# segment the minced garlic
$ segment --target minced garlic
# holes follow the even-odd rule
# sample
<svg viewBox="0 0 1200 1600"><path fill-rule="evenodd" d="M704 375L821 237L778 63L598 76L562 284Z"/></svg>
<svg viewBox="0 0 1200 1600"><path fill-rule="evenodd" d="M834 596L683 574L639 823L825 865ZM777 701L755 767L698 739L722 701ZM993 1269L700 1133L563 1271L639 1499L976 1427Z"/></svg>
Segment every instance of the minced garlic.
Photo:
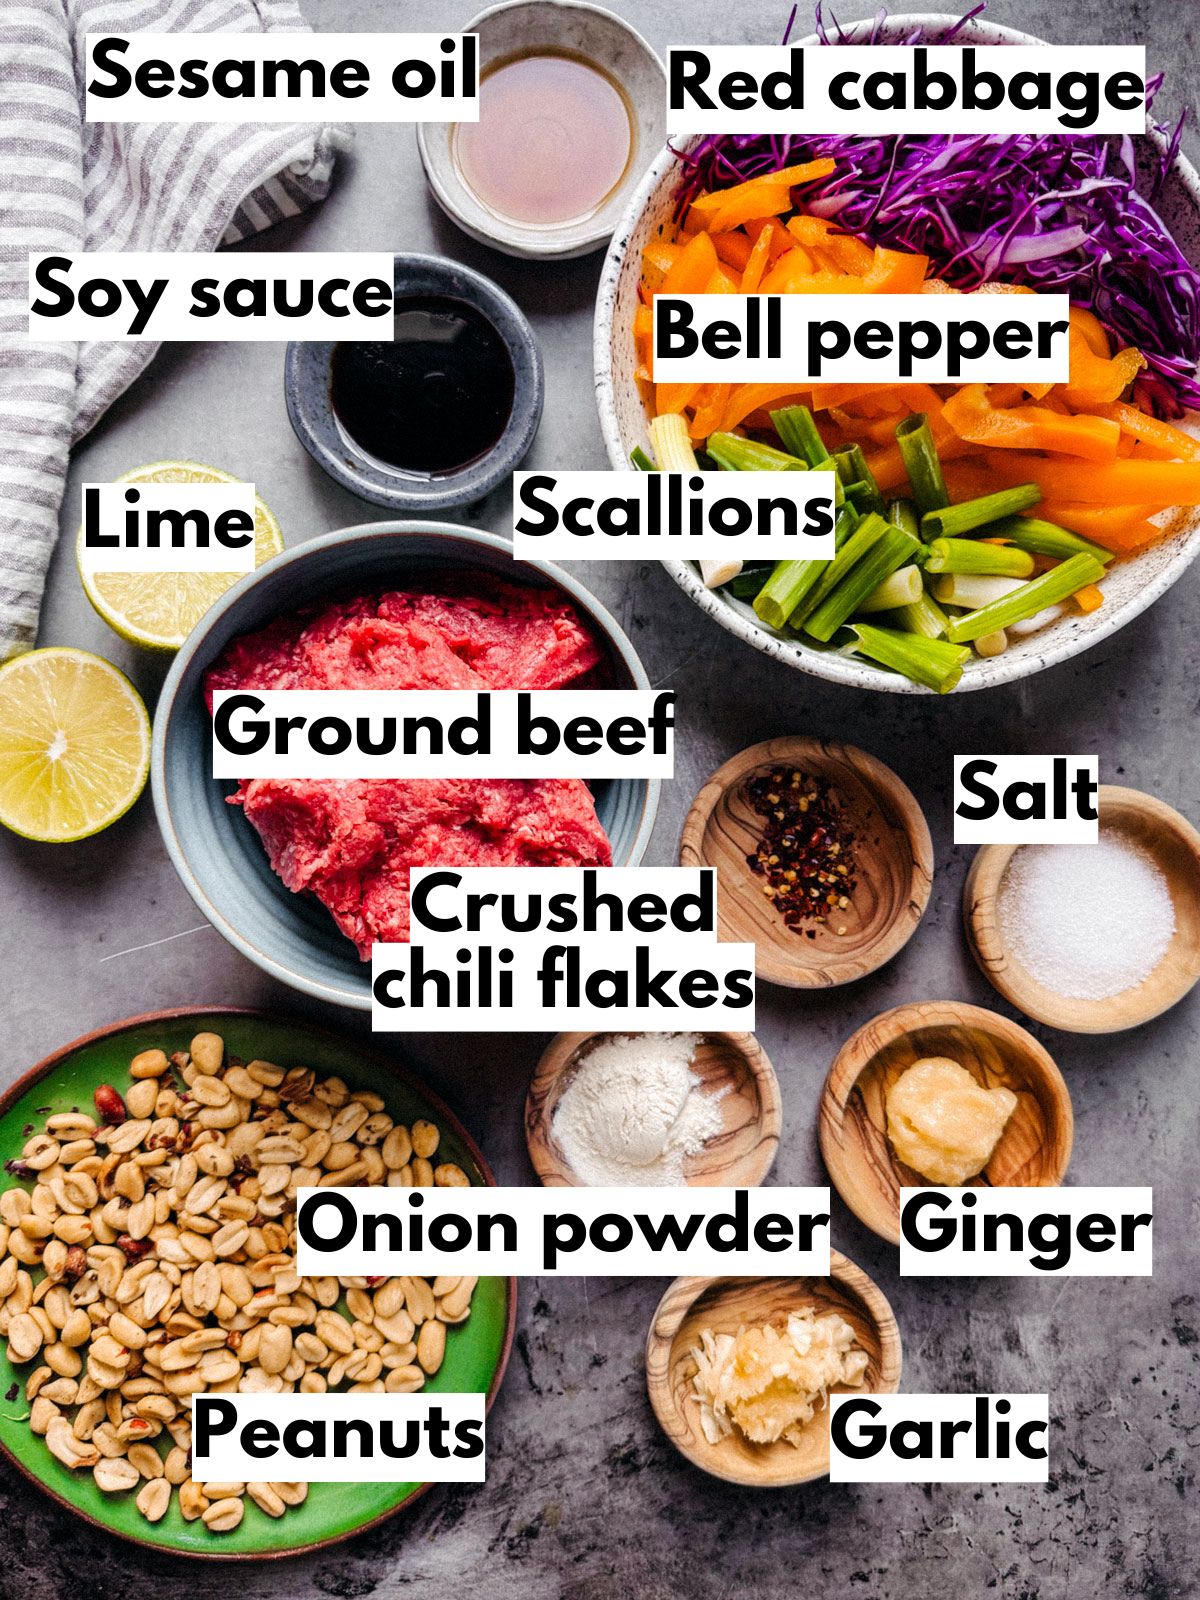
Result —
<svg viewBox="0 0 1200 1600"><path fill-rule="evenodd" d="M1005 1088L985 1089L960 1063L941 1057L921 1059L908 1068L892 1086L886 1100L888 1137L898 1158L934 1184L958 1187L983 1170L992 1156L1018 1101L1015 1093Z"/></svg>
<svg viewBox="0 0 1200 1600"><path fill-rule="evenodd" d="M691 1353L697 1368L693 1381L704 1437L713 1445L728 1437L735 1426L750 1443L769 1444L784 1439L798 1447L801 1433L833 1385L860 1386L868 1364L868 1354L854 1344L854 1328L835 1311L816 1315L809 1307L790 1314L782 1330L769 1325L741 1327L736 1335L704 1329Z"/></svg>

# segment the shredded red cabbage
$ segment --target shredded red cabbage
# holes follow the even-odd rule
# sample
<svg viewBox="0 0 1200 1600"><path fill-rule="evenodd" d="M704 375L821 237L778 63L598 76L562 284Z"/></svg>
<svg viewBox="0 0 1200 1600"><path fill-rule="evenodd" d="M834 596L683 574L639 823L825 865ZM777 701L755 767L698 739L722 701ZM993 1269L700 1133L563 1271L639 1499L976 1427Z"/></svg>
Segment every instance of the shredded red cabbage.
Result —
<svg viewBox="0 0 1200 1600"><path fill-rule="evenodd" d="M1184 256L1153 204L1178 150L1183 118L1139 175L1134 139L1085 135L945 136L710 136L681 156L685 171L679 194L681 212L696 194L807 160L831 156L839 164L832 175L798 190L805 208L871 243L927 254L939 278L964 291L997 279L1070 294L1072 301L1091 310L1120 344L1137 346L1149 362L1138 383L1138 400L1162 416L1200 408L1200 273ZM823 44L876 42L885 12L857 31L827 26L818 5L817 34ZM927 42L948 42L980 6ZM1155 77L1148 86L1152 96L1162 80Z"/></svg>

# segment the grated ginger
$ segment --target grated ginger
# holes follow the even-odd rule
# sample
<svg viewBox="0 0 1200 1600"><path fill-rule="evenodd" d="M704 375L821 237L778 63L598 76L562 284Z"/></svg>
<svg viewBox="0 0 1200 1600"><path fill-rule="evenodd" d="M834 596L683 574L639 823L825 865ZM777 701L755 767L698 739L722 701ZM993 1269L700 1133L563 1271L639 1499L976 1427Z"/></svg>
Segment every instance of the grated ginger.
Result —
<svg viewBox="0 0 1200 1600"><path fill-rule="evenodd" d="M782 1330L769 1325L741 1327L736 1335L704 1329L691 1353L697 1368L693 1381L704 1437L713 1445L729 1436L734 1427L751 1443L768 1444L784 1439L798 1447L801 1433L834 1385L860 1386L868 1364L868 1354L854 1344L854 1328L834 1311L816 1316L810 1307L790 1314Z"/></svg>
<svg viewBox="0 0 1200 1600"><path fill-rule="evenodd" d="M1019 1099L1009 1088L985 1088L960 1064L945 1057L923 1058L906 1069L888 1091L886 1105L888 1138L898 1159L938 1186L961 1186L988 1166Z"/></svg>

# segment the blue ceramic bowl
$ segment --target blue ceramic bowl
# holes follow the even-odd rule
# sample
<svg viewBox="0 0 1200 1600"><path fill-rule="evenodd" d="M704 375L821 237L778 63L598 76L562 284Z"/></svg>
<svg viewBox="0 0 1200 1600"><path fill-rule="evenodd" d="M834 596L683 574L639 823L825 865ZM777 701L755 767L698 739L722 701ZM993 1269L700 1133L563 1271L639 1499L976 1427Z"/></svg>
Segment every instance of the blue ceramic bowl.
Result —
<svg viewBox="0 0 1200 1600"><path fill-rule="evenodd" d="M178 652L159 698L153 733L152 786L157 819L171 860L198 908L235 948L272 976L315 998L365 1011L370 1008L370 970L316 898L291 893L273 872L260 839L239 808L225 804L233 785L212 779L211 724L202 693L203 676L230 641L308 603L341 594L383 589L403 583L407 572L441 566L497 574L511 582L559 590L571 599L608 650L613 687L650 688L649 678L618 622L573 577L547 562L515 562L509 543L492 534L428 520L363 525L334 532L284 553L241 581L212 607ZM597 813L611 841L614 866L637 865L648 845L659 798L657 781L621 779L595 785Z"/></svg>
<svg viewBox="0 0 1200 1600"><path fill-rule="evenodd" d="M443 258L418 254L399 254L394 257L394 283L397 296L445 296L467 302L485 316L503 340L514 366L514 400L508 423L493 449L456 471L425 477L402 472L364 451L341 426L333 410L330 394L334 342L291 342L287 347L284 372L285 399L290 422L303 446L328 475L361 498L399 513L429 513L470 504L496 488L524 460L538 429L544 404L544 376L540 351L530 325L516 303L492 281L468 267Z"/></svg>

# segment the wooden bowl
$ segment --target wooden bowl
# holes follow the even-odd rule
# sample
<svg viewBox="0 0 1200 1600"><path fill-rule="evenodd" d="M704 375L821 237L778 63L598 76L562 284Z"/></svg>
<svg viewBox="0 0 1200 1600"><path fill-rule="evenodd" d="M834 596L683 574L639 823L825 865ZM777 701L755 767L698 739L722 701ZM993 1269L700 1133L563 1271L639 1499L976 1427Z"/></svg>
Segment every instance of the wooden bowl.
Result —
<svg viewBox="0 0 1200 1600"><path fill-rule="evenodd" d="M722 1114L722 1130L684 1163L684 1175L688 1186L758 1187L764 1181L773 1163L780 1138L781 1114L778 1081L769 1058L752 1034L732 1032L703 1033L690 1067L710 1094L726 1089L717 1105ZM578 1032L558 1034L542 1055L528 1090L525 1114L526 1138L530 1159L542 1183L548 1186L585 1186L570 1167L553 1134L553 1116L557 1103L579 1064L606 1034Z"/></svg>
<svg viewBox="0 0 1200 1600"><path fill-rule="evenodd" d="M1067 1086L1057 1066L1041 1044L1017 1024L989 1010L958 1002L922 1002L885 1011L857 1031L843 1046L830 1069L819 1108L818 1135L821 1152L833 1184L850 1210L879 1237L899 1243L899 1188L931 1186L928 1179L896 1158L886 1132L885 1095L905 1070L922 1057L947 1057L965 1067L984 1088L1007 1087L1019 1101L985 1170L968 1182L972 1185L1051 1187L1062 1183L1073 1145L1073 1114Z"/></svg>
<svg viewBox="0 0 1200 1600"><path fill-rule="evenodd" d="M1106 785L1099 787L1099 826L1118 832L1152 856L1167 880L1174 908L1176 927L1171 943L1157 967L1138 985L1106 999L1090 1000L1064 996L1034 977L1007 947L999 922L998 899L1004 876L1017 845L986 845L978 850L964 885L963 913L966 936L979 967L998 991L1027 1016L1064 1031L1092 1033L1116 1032L1142 1024L1163 1013L1184 997L1200 978L1200 834L1183 816L1160 800L1130 788ZM1130 927L1130 938L1137 938L1137 929Z"/></svg>
<svg viewBox="0 0 1200 1600"><path fill-rule="evenodd" d="M680 847L681 865L714 867L718 878L718 938L727 941L753 941L756 948L755 970L759 978L788 987L811 988L837 986L868 974L892 958L911 937L928 903L933 875L932 845L924 815L909 789L886 765L853 746L786 735L752 746L724 764L702 787L685 820ZM763 820L753 809L746 792L747 781L756 773L783 763L828 780L843 798L848 820L856 833L857 886L847 910L835 912L829 924L807 924L800 932L789 928L763 891L763 881L746 865L761 836Z"/></svg>
<svg viewBox="0 0 1200 1600"><path fill-rule="evenodd" d="M766 1446L747 1442L736 1430L714 1446L704 1436L692 1384L695 1368L691 1353L703 1329L734 1333L745 1324L771 1322L780 1326L789 1312L811 1306L818 1315L833 1309L854 1326L856 1341L871 1357L860 1391L891 1394L899 1388L902 1360L900 1335L892 1309L881 1291L859 1267L837 1252L831 1252L829 1278L740 1278L680 1277L671 1284L658 1305L647 1339L646 1366L649 1397L658 1420L669 1440L688 1460L713 1476L752 1487L785 1487L811 1481L829 1473L828 1408L822 1407L803 1431L799 1447L785 1441ZM832 1392L860 1392L840 1385Z"/></svg>

